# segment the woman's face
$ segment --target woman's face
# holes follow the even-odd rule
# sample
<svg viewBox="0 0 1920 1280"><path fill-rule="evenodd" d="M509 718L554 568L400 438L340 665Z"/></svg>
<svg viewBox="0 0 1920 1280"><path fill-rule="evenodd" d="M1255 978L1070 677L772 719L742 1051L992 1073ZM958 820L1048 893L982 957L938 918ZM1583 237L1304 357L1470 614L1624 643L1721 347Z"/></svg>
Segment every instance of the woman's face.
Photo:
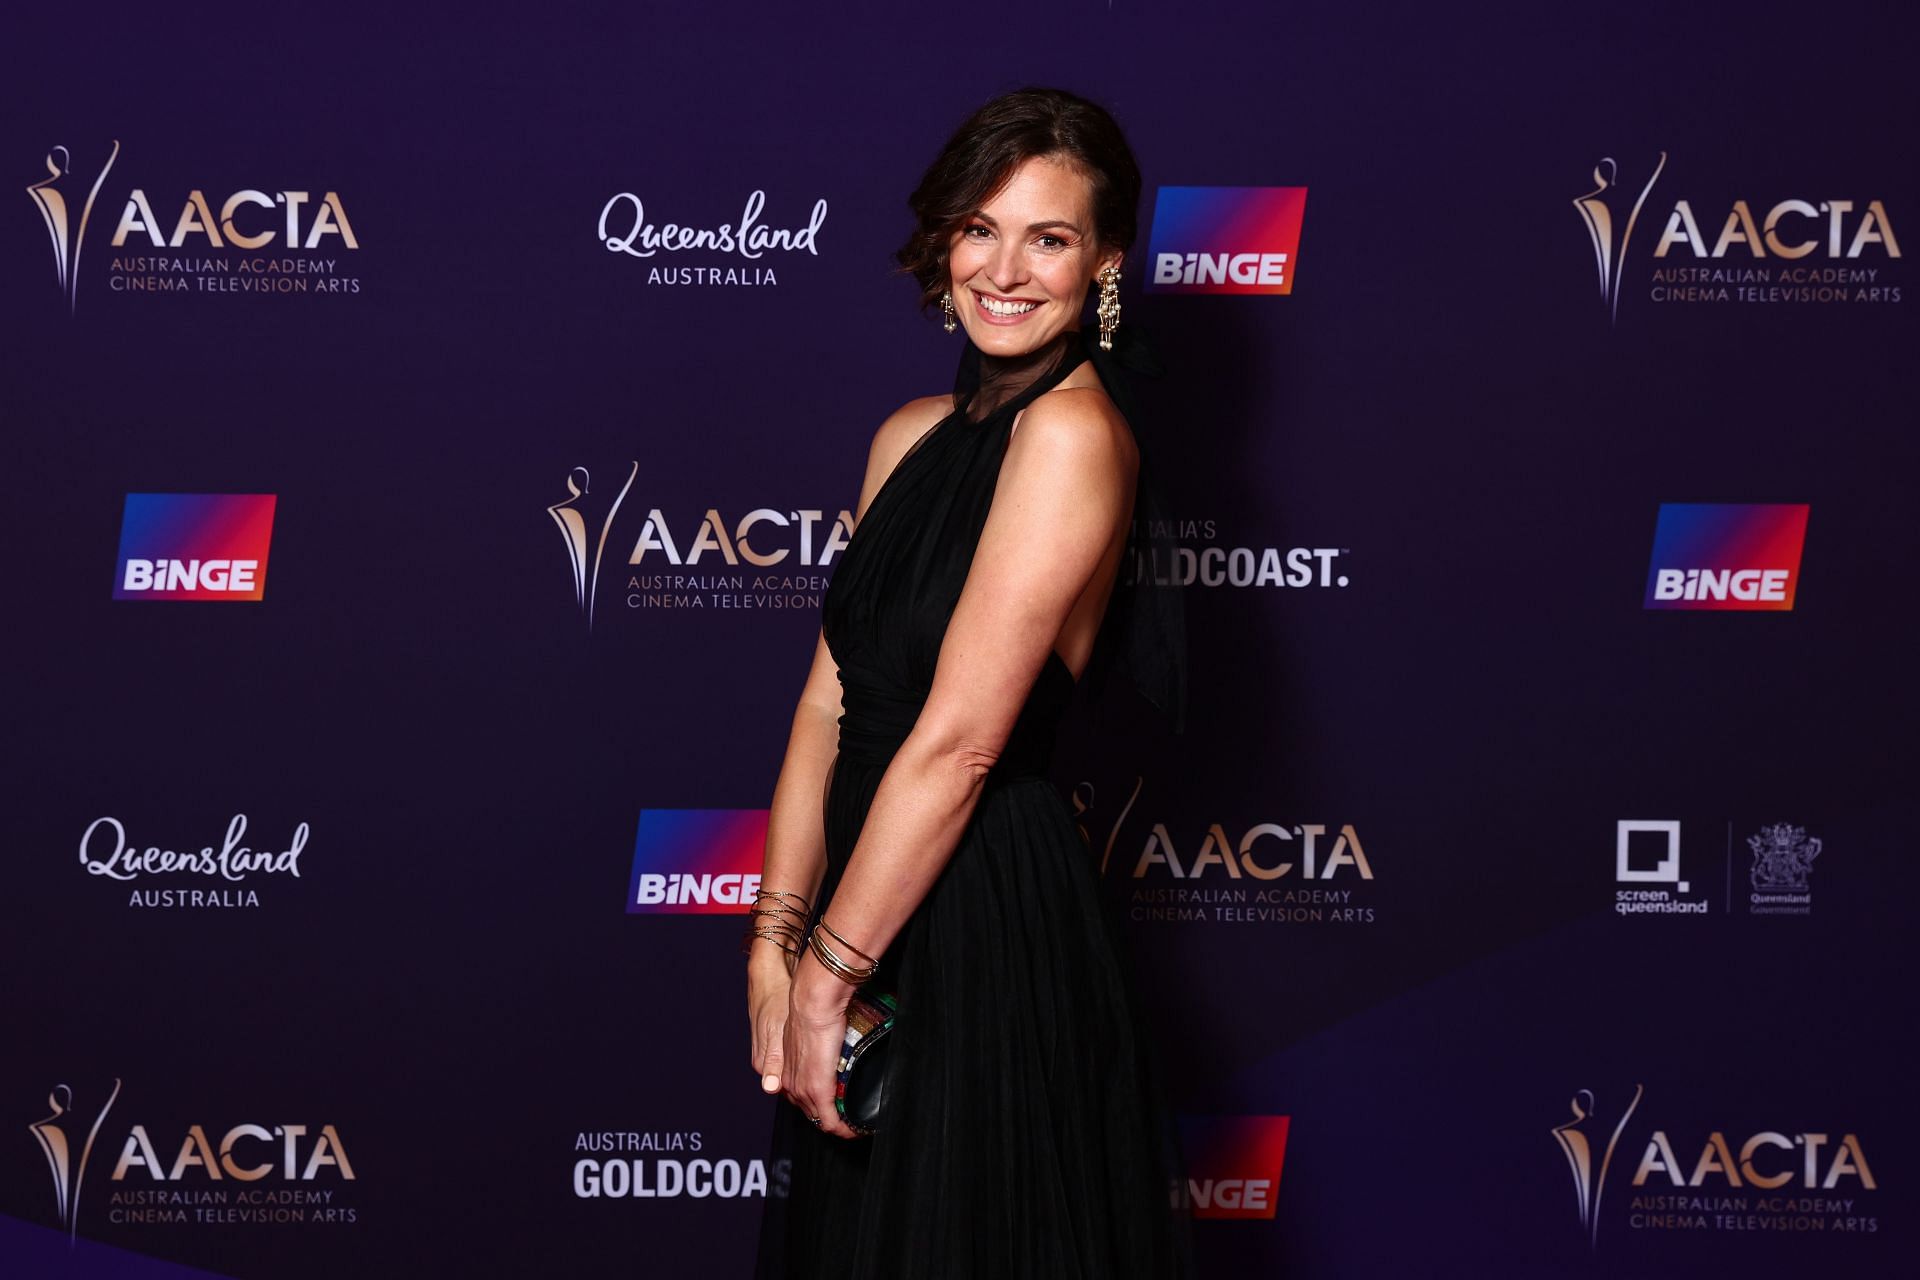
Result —
<svg viewBox="0 0 1920 1280"><path fill-rule="evenodd" d="M1065 329L1077 328L1087 292L1101 267L1121 261L1119 251L1100 252L1094 238L1090 182L1075 166L1045 155L1026 160L982 208L968 218L948 248L953 306L970 339L987 355L1018 356L1041 347Z"/></svg>

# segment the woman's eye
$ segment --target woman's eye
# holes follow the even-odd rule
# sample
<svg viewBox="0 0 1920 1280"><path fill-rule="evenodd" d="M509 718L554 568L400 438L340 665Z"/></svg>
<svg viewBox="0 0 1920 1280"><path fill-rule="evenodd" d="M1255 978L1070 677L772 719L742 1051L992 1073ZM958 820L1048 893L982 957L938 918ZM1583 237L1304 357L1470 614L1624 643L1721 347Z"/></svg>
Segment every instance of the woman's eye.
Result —
<svg viewBox="0 0 1920 1280"><path fill-rule="evenodd" d="M1040 237L1041 246L1045 248L1059 248L1065 246L1065 241L1059 237L1051 235L1044 235Z"/></svg>
<svg viewBox="0 0 1920 1280"><path fill-rule="evenodd" d="M985 234L989 233L989 229L983 225L979 224L975 224L966 228L965 235L972 236L976 231Z"/></svg>

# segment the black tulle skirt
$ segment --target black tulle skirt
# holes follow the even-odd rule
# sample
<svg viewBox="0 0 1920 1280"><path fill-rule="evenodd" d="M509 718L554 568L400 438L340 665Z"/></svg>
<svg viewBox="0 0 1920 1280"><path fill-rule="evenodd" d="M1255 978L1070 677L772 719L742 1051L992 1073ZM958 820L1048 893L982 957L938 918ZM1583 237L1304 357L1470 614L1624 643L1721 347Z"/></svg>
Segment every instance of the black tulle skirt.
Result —
<svg viewBox="0 0 1920 1280"><path fill-rule="evenodd" d="M901 1001L892 1044L899 1084L885 1132L854 1141L821 1133L782 1098L775 1104L773 1156L790 1160L789 1195L769 1197L759 1243L757 1276L854 1280L1176 1277L1192 1275L1187 1220L1173 1193L1181 1174L1175 1127L1163 1099L1157 1052L1143 1031L1117 928L1101 899L1096 870L1057 787L1042 777L989 783L951 861L881 962ZM825 797L829 872L819 900L823 912L856 839L884 769L841 755Z"/></svg>

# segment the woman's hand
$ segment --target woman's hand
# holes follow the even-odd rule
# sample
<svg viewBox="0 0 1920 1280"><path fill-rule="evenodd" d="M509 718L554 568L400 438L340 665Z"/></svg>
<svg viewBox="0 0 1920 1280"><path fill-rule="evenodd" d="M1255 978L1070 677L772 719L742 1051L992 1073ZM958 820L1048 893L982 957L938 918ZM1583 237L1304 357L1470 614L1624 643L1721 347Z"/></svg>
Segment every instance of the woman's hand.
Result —
<svg viewBox="0 0 1920 1280"><path fill-rule="evenodd" d="M803 952L791 980L781 1050L785 1071L780 1083L781 1091L809 1118L818 1117L820 1131L849 1139L858 1137L841 1118L835 1104L838 1064L846 1036L846 1010L855 988L830 974L810 952Z"/></svg>
<svg viewBox="0 0 1920 1280"><path fill-rule="evenodd" d="M748 968L748 1005L752 1037L751 1066L760 1077L762 1090L771 1095L781 1091L784 1058L783 1031L788 1016L790 980L784 953L771 943L756 940Z"/></svg>

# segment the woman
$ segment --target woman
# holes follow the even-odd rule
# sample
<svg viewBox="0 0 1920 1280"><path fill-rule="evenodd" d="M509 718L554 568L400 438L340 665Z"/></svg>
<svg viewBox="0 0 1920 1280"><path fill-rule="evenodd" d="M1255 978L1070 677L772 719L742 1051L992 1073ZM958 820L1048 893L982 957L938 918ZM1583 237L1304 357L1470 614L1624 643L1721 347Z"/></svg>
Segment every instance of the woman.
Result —
<svg viewBox="0 0 1920 1280"><path fill-rule="evenodd" d="M911 197L919 228L896 257L965 337L956 393L910 401L875 434L853 535L823 603L823 629L774 794L758 910L747 936L752 1062L764 1090L787 1098L776 1120L776 1153L791 1155L790 1195L770 1200L761 1236L761 1274L794 1277L1175 1276L1189 1273L1184 1220L1174 1205L1175 1145L1094 871L1062 796L1045 776L1055 726L1079 679L1095 663L1117 662L1178 715L1182 649L1150 592L1116 588L1124 558L1137 551L1141 461L1110 358L1079 327L1088 294L1099 282L1103 331L1117 314L1117 272L1134 238L1139 172L1120 130L1099 106L1057 90L1022 90L989 102L955 133ZM855 1138L836 1112L833 1093L850 994L870 975L899 994L886 1124L874 1138Z"/></svg>

